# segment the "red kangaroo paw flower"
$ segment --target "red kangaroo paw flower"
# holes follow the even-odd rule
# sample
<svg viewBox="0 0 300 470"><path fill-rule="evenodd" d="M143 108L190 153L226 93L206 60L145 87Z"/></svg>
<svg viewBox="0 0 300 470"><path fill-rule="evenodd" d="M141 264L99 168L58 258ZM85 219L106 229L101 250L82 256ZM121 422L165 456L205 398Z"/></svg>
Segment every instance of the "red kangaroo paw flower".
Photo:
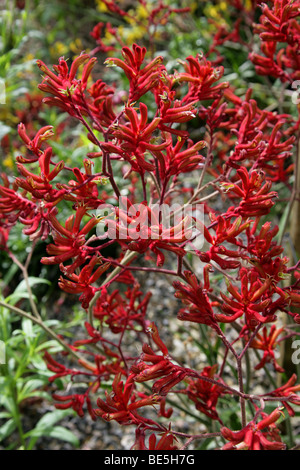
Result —
<svg viewBox="0 0 300 470"><path fill-rule="evenodd" d="M246 427L239 431L232 431L225 427L221 428L222 436L229 442L222 447L223 450L284 450L287 446L280 440L279 436L274 439L274 430L273 428L274 424L282 415L281 409L277 408L268 416L265 415L261 421L257 423L256 420L251 421Z"/></svg>

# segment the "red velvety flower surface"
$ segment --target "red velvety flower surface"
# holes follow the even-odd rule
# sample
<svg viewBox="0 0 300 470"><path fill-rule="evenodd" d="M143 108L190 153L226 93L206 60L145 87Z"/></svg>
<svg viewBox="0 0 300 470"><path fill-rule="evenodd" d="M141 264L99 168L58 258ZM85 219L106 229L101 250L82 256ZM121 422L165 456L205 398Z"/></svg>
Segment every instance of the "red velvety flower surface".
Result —
<svg viewBox="0 0 300 470"><path fill-rule="evenodd" d="M125 383L125 385L121 380L121 376L117 375L114 380L111 393L106 393L106 399L105 401L100 398L97 399L97 403L98 407L94 411L97 416L101 416L104 420L109 421L114 420L121 424L138 424L142 422L147 423L151 423L151 421L141 416L138 412L139 408L146 406L152 406L160 401L160 397L155 394L138 399L137 395L134 392L134 387L133 376L129 376Z"/></svg>
<svg viewBox="0 0 300 470"><path fill-rule="evenodd" d="M185 276L187 281L187 285L180 281L176 281L172 284L176 288L175 296L183 301L189 308L179 310L178 317L181 320L186 320L197 323L206 324L213 327L216 323L214 312L206 291L198 282L195 275L189 272L185 272Z"/></svg>
<svg viewBox="0 0 300 470"><path fill-rule="evenodd" d="M300 404L300 396L295 392L299 392L300 388L300 385L296 383L297 381L297 375L293 374L285 384L271 392L270 396L274 397L278 397L278 399L283 398L282 404L287 410L290 416L295 416L295 411L290 404L293 404L299 406Z"/></svg>
<svg viewBox="0 0 300 470"><path fill-rule="evenodd" d="M299 76L299 1L275 0L266 4L253 1L250 8L239 1L229 1L229 16L235 8L242 16L229 33L224 26L217 30L209 50L216 52L216 59L202 53L180 59L174 71L162 55L155 56L154 49L135 44L131 48L123 44L119 54L106 60L105 65L124 78L121 86L103 75L93 82L97 59L83 52L70 64L62 57L51 69L40 60L37 65L44 75L39 89L49 95L44 102L65 112L86 130L90 150L80 162L77 151L66 161L58 160L49 142L54 136L53 126L42 125L38 131L22 123L18 127L19 136L25 146L25 154L16 158L19 176L12 181L4 177L0 190L0 246L9 254L10 231L18 221L25 226L23 233L35 241L40 238L47 244L40 263L46 266L55 264L60 271L58 286L66 294L77 294L86 314L84 335L69 344L58 336L74 366L45 353L51 384L56 387L59 378L69 380L65 392L55 391L53 397L58 409L72 409L82 418L86 409L93 420L100 418L136 428L134 450L177 450L179 437L186 438L188 443L206 436L173 431L176 423L174 411L168 401L181 399L190 415L197 413L203 422L215 420L216 435L228 441L222 449L280 450L285 448L277 424L282 412L278 407L269 416L264 410L265 402L278 400L292 417L299 403L297 378L294 374L284 385L261 396L244 392L244 356L254 350L262 355L258 361L249 365L253 373L271 364L271 372L284 373L276 358L279 342L292 333L277 323L279 312L299 323L300 290L298 273L288 287L283 281L299 267L299 261L291 268L280 239L280 228L265 219L273 217L282 188L295 199L297 193L291 177L296 166L292 158L299 124L290 114L260 108L261 98L254 99L257 89L246 91L243 98L225 81L223 59L218 53L218 45L226 46L226 39L242 42L241 23L245 21L250 32L250 16L257 7L263 12L254 29L259 36L261 51L249 55L259 74L266 74L287 83ZM147 272L171 277L176 300L173 315L179 321L179 331L189 334L185 346L193 339L193 334L200 331L215 356L209 364L201 355L177 357L176 344L173 352L160 332L161 324L170 335L170 343L175 339L170 318L158 318L159 325L153 322ZM246 412L241 405L242 430L234 431L223 425L226 417L223 406L237 397L250 401L257 411L255 401L260 401L262 408L247 425ZM176 10L161 0L155 4L138 0L137 4L147 10L151 32L158 31ZM188 212L166 225L160 207L177 202ZM111 15L120 15L123 21L132 18L131 9L121 8L113 0L103 2ZM102 39L104 24L99 23L91 34L102 52L113 51L116 43L107 46ZM237 383L229 385L225 380L229 365L236 368ZM104 26L119 41L119 30L110 23ZM96 215L99 205L110 208L105 216ZM134 272L145 274L146 282L137 283ZM203 206L203 220L197 217L197 202ZM97 230L102 223L107 229L105 236ZM203 245L199 248L196 243L203 234ZM113 254L105 255L106 248L112 248ZM206 347L199 342L198 347L204 352ZM106 191L102 187L105 183L111 187Z"/></svg>
<svg viewBox="0 0 300 470"><path fill-rule="evenodd" d="M175 225L171 227L166 227L160 220L158 212L154 210L145 203L142 203L134 206L129 200L126 200L126 208L115 208L116 218L107 220L106 223L108 230L107 232L109 237L117 239L121 245L125 245L129 250L144 253L149 250L156 254L157 266L163 266L165 260L165 256L161 250L166 250L180 256L184 256L185 252L179 245L189 239L191 235L191 219L188 217L181 220Z"/></svg>
<svg viewBox="0 0 300 470"><path fill-rule="evenodd" d="M283 450L287 447L281 440L278 434L276 427L274 427L274 423L282 416L281 410L277 408L269 415L265 415L261 421L257 422L253 420L246 427L239 431L232 431L225 427L221 428L221 433L224 438L229 441L229 442L222 447L222 450Z"/></svg>
<svg viewBox="0 0 300 470"><path fill-rule="evenodd" d="M219 416L216 408L219 397L224 393L224 389L216 384L211 382L199 379L194 379L188 378L187 381L189 385L186 390L187 395L195 404L196 409L203 413L210 418L219 421L222 425L222 421ZM201 376L217 380L219 379L216 373L218 368L217 364L213 366L209 366L205 367L201 373Z"/></svg>
<svg viewBox="0 0 300 470"><path fill-rule="evenodd" d="M82 94L85 90L87 86L88 79L97 60L95 57L90 58L89 54L81 53L73 62L69 70L67 62L62 58L59 59L59 64L52 66L56 74L52 71L40 60L36 61L40 69L45 75L43 82L39 85L39 89L44 92L51 94L53 98L47 98L46 102L49 104L55 105L74 116L76 115L76 105L84 112L84 104ZM79 67L83 65L85 64L80 81L76 76Z"/></svg>
<svg viewBox="0 0 300 470"><path fill-rule="evenodd" d="M147 51L145 47L141 47L136 44L134 44L131 50L128 46L122 48L122 53L124 60L110 57L105 62L107 66L117 66L123 69L130 83L129 100L133 102L137 101L139 98L150 90L157 84L163 58L162 56L158 56L148 64L142 68L142 65Z"/></svg>
<svg viewBox="0 0 300 470"><path fill-rule="evenodd" d="M132 447L133 450L157 450L155 451L164 450L178 450L178 446L174 445L176 441L175 437L167 431L161 434L161 436L158 440L154 433L149 436L148 443L148 448L147 446L145 430L137 427L136 434L136 439L134 444Z"/></svg>
<svg viewBox="0 0 300 470"><path fill-rule="evenodd" d="M278 78L283 82L289 81L291 82L299 78L299 59L300 37L300 29L298 20L299 14L300 2L296 1L280 0L274 0L271 4L261 3L262 14L258 22L255 26L254 31L258 34L261 41L261 50L263 55L253 52L250 54L250 58L255 65L257 74L272 76Z"/></svg>
<svg viewBox="0 0 300 470"><path fill-rule="evenodd" d="M260 369L264 367L266 363L272 363L274 368L278 372L284 372L284 370L279 364L276 359L275 354L276 347L278 344L277 339L284 330L283 328L276 328L276 325L272 325L269 332L268 332L266 327L263 328L262 334L258 333L255 338L251 342L251 348L257 349L263 351L263 356L261 360L255 367L256 370Z"/></svg>

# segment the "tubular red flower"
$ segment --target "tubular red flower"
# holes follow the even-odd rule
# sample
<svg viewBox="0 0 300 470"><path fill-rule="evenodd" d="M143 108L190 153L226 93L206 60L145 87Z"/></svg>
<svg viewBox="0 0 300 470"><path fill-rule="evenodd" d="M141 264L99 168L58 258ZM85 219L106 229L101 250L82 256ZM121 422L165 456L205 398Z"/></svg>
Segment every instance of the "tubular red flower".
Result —
<svg viewBox="0 0 300 470"><path fill-rule="evenodd" d="M108 228L107 233L109 238L116 239L122 244L127 246L129 250L144 253L149 250L156 254L157 266L163 266L165 258L161 250L166 250L174 253L179 256L184 256L185 252L183 248L181 248L179 244L190 239L192 232L192 223L190 218L186 217L179 221L177 225L171 227L165 226L163 220L160 224L159 217L159 209L157 205L151 209L145 202L135 206L127 199L127 208L115 208L116 219L109 219L104 222Z"/></svg>
<svg viewBox="0 0 300 470"><path fill-rule="evenodd" d="M141 47L136 44L133 44L132 50L126 46L122 48L122 53L124 60L117 58L110 57L106 59L105 64L110 67L113 66L117 66L123 69L130 83L129 98L130 103L137 101L140 97L144 95L156 85L160 76L163 58L162 56L158 56L145 66L141 68L147 51L145 47Z"/></svg>
<svg viewBox="0 0 300 470"><path fill-rule="evenodd" d="M296 384L297 379L297 375L293 374L285 384L271 392L267 395L274 397L278 397L279 402L281 397L285 399L282 401L282 405L286 408L290 416L295 416L295 412L290 403L299 406L300 404L300 396L296 392L300 392L300 384Z"/></svg>
<svg viewBox="0 0 300 470"><path fill-rule="evenodd" d="M87 309L90 301L98 290L97 287L92 286L98 279L109 267L111 263L102 263L100 257L95 256L90 259L89 263L82 268L79 268L78 263L76 265L77 270L80 269L79 274L74 273L72 265L66 268L60 263L60 268L61 272L66 275L70 280L65 279L61 276L58 283L59 287L66 292L74 294L81 293L79 299L83 308ZM100 264L94 272L93 269Z"/></svg>
<svg viewBox="0 0 300 470"><path fill-rule="evenodd" d="M178 449L177 445L173 445L177 442L177 438L167 431L162 434L159 441L154 433L149 436L148 447L145 441L146 438L145 429L138 427L136 430L136 439L134 444L131 449L134 450L176 450Z"/></svg>
<svg viewBox="0 0 300 470"><path fill-rule="evenodd" d="M214 99L219 99L223 91L230 85L226 82L220 83L216 85L215 83L221 79L224 73L223 65L215 69L212 65L203 55L198 54L196 58L190 56L186 58L186 62L182 62L185 69L185 73L179 73L178 80L181 82L188 82L189 86L189 90L188 92L182 101L182 103L189 103L199 101Z"/></svg>
<svg viewBox="0 0 300 470"><path fill-rule="evenodd" d="M219 397L225 393L224 388L204 380L187 378L188 386L185 392L189 398L194 402L196 409L203 413L210 418L219 421L222 425L222 421L218 414L216 408ZM219 380L217 375L217 371L218 365L205 367L201 373L201 376L210 378L215 380Z"/></svg>
<svg viewBox="0 0 300 470"><path fill-rule="evenodd" d="M40 90L53 96L52 98L45 99L44 101L51 105L56 105L66 111L73 116L79 116L75 106L80 108L82 113L86 115L85 104L83 94L87 86L87 82L93 68L97 60L95 57L90 58L89 54L82 53L74 60L69 70L66 60L65 62L64 58L59 58L59 64L52 66L56 74L49 69L41 60L36 61L40 70L46 75L39 87ZM79 67L85 64L82 74L81 79L76 79L76 77Z"/></svg>
<svg viewBox="0 0 300 470"><path fill-rule="evenodd" d="M298 1L293 2L278 0L274 0L271 6L261 2L262 15L259 19L259 23L254 25L254 32L259 34L261 42L261 50L264 55L260 55L255 53L250 54L250 58L256 66L256 70L258 74L272 76L278 78L283 82L292 82L300 77L299 72L299 54L300 32L299 22L295 19L300 15L299 11L300 5Z"/></svg>
<svg viewBox="0 0 300 470"><path fill-rule="evenodd" d="M257 423L256 420L251 421L246 427L239 431L232 431L225 427L221 428L222 436L230 442L221 447L224 450L284 450L287 446L278 438L275 440L273 436L274 432L271 427L282 415L281 409L277 408L268 416L265 415L261 421Z"/></svg>
<svg viewBox="0 0 300 470"><path fill-rule="evenodd" d="M54 240L54 244L49 244L47 247L48 254L53 256L41 258L41 262L48 265L51 264L59 264L69 259L77 257L83 260L85 259L84 247L86 239L86 235L97 225L99 221L98 217L94 216L80 229L80 225L84 216L86 215L87 211L86 206L79 206L76 211L76 214L69 217L63 226L59 223L54 213L50 213L48 217L49 222L52 228L52 235Z"/></svg>
<svg viewBox="0 0 300 470"><path fill-rule="evenodd" d="M198 282L195 275L190 272L186 271L184 273L187 283L186 285L180 281L176 281L172 284L176 290L175 296L183 301L188 307L185 309L180 309L177 316L179 320L185 321L189 321L202 324L206 324L212 327L216 325L215 315L212 308L211 302L210 302L206 292Z"/></svg>
<svg viewBox="0 0 300 470"><path fill-rule="evenodd" d="M139 400L135 395L133 377L129 376L124 384L121 379L121 375L117 374L113 382L112 391L110 394L106 393L106 399L105 401L100 398L97 401L98 408L94 410L95 414L102 417L104 420L109 421L114 420L123 425L132 424L151 423L151 420L145 418L138 414L137 409L147 406L151 406L159 402L160 398L155 394Z"/></svg>
<svg viewBox="0 0 300 470"><path fill-rule="evenodd" d="M277 345L277 339L284 330L283 328L276 328L276 325L272 325L268 334L266 326L264 327L261 334L258 333L255 338L251 342L250 347L256 349L264 351L263 356L261 360L255 367L256 371L262 368L268 363L272 363L275 370L281 373L285 371L278 363L275 357L275 349Z"/></svg>

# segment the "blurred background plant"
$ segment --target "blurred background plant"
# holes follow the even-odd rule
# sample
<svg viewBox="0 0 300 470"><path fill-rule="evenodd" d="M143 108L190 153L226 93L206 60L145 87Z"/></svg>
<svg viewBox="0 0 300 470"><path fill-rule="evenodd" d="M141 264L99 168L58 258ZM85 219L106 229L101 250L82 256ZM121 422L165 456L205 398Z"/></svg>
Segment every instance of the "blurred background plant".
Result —
<svg viewBox="0 0 300 470"><path fill-rule="evenodd" d="M4 363L0 365L0 445L7 450L33 450L40 438L51 437L70 443L76 448L79 444L78 438L69 430L57 424L60 420L75 414L70 410L63 411L52 409L47 410L39 419L31 420L26 419L26 410L40 405L43 401L50 402L51 397L48 391L49 372L42 358L44 349L49 347L59 351L58 341L49 339L49 335L38 325L28 317L20 317L19 312L15 313L1 304L0 311L0 337L5 353ZM28 297L28 291L23 280L12 294L0 300L12 307L18 305ZM72 329L72 324L54 319L44 319L44 326L66 333L63 328L67 328L67 335ZM29 278L29 282L36 285L42 283L51 284L46 280Z"/></svg>

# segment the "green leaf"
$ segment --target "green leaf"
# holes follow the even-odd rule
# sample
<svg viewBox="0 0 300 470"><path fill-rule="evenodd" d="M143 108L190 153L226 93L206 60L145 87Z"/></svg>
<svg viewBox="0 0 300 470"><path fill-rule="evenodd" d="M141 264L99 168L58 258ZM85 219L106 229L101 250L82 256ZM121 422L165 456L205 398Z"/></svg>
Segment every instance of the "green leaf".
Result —
<svg viewBox="0 0 300 470"><path fill-rule="evenodd" d="M28 278L28 282L30 286L31 287L32 287L37 284L46 284L51 285L51 283L49 280L31 276L29 277ZM22 280L15 290L14 293L25 292L27 292L27 288L25 280Z"/></svg>
<svg viewBox="0 0 300 470"><path fill-rule="evenodd" d="M0 427L0 442L7 437L13 433L16 428L16 423L14 419L10 419Z"/></svg>
<svg viewBox="0 0 300 470"><path fill-rule="evenodd" d="M6 269L6 272L3 278L3 285L8 285L12 279L13 279L17 272L19 268L18 267L14 262L7 271Z"/></svg>
<svg viewBox="0 0 300 470"><path fill-rule="evenodd" d="M37 379L31 379L26 382L23 387L19 392L18 397L18 401L20 402L23 400L32 396L37 396L38 392L37 389L43 386L45 382L43 380Z"/></svg>
<svg viewBox="0 0 300 470"><path fill-rule="evenodd" d="M33 324L31 320L26 318L23 318L22 321L22 329L24 333L27 338L32 338L36 336L33 331Z"/></svg>
<svg viewBox="0 0 300 470"><path fill-rule="evenodd" d="M54 426L59 421L70 415L74 416L75 412L70 409L65 410L56 410L46 413L38 422L34 429L28 432L23 436L26 438L30 438L27 448L31 450L34 446L36 441L39 437L46 436L51 437L68 442L77 448L79 445L79 441L77 437L69 430L61 426Z"/></svg>
<svg viewBox="0 0 300 470"><path fill-rule="evenodd" d="M55 410L44 415L39 421L34 429L25 434L25 438L31 437L28 447L31 448L34 444L37 438L44 436L52 437L58 439L68 442L76 447L80 446L79 445L79 441L77 437L69 430L61 426L55 426L56 423L66 417L74 414L73 410L68 409L66 410Z"/></svg>
<svg viewBox="0 0 300 470"><path fill-rule="evenodd" d="M70 409L65 409L67 410L55 410L47 413L40 419L36 425L35 429L43 429L49 427L51 427L58 422L66 417L70 416L70 415L74 416L74 411Z"/></svg>
<svg viewBox="0 0 300 470"><path fill-rule="evenodd" d="M21 299L29 299L30 297L30 295L26 292L14 292L14 293L5 298L5 302L11 304L9 305L14 305ZM33 296L33 298L35 301L37 300L35 296Z"/></svg>
<svg viewBox="0 0 300 470"><path fill-rule="evenodd" d="M38 352L46 350L51 349L52 352L57 352L62 350L63 349L61 345L55 340L50 340L44 342L35 348L35 352L38 353Z"/></svg>
<svg viewBox="0 0 300 470"><path fill-rule="evenodd" d="M31 363L36 372L37 370L39 374L40 375L44 375L48 377L52 374L48 371L48 370L47 366L43 358L37 355L35 355L35 356L31 358Z"/></svg>
<svg viewBox="0 0 300 470"><path fill-rule="evenodd" d="M275 238L276 242L277 241L281 240L284 234L285 233L283 233L286 228L288 220L288 218L290 214L290 204L287 204L284 211L279 224L279 230Z"/></svg>
<svg viewBox="0 0 300 470"><path fill-rule="evenodd" d="M71 444L76 447L78 447L80 443L78 438L69 430L61 426L57 426L52 428L51 429L47 435L50 437L65 441Z"/></svg>

